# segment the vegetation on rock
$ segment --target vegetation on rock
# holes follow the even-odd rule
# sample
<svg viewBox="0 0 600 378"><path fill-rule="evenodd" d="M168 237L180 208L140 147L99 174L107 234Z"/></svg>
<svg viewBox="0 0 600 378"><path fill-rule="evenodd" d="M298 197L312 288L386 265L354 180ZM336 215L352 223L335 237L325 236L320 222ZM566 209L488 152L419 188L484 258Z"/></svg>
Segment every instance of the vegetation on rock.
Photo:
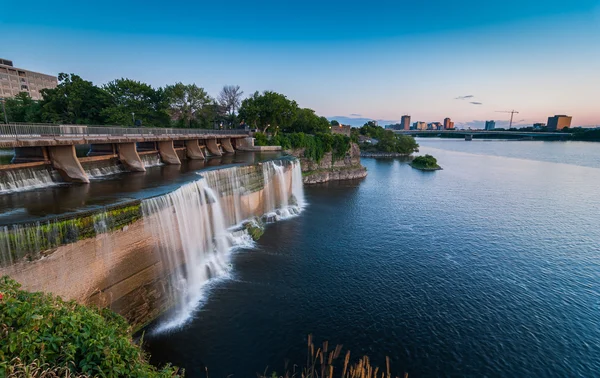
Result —
<svg viewBox="0 0 600 378"><path fill-rule="evenodd" d="M437 170L442 168L437 164L437 159L432 156L427 154L427 155L422 156L418 156L414 158L410 165L415 168L417 169L426 170Z"/></svg>
<svg viewBox="0 0 600 378"><path fill-rule="evenodd" d="M244 227L247 231L254 241L258 241L260 237L264 234L264 223L260 218L256 217L244 223Z"/></svg>
<svg viewBox="0 0 600 378"><path fill-rule="evenodd" d="M351 142L350 138L341 134L319 133L312 135L301 132L289 134L279 134L274 136L269 139L265 134L258 132L255 135L255 145L261 146L268 145L277 145L282 147L282 149L304 149L304 157L308 158L319 163L326 153L331 152L335 161L345 157L350 148Z"/></svg>
<svg viewBox="0 0 600 378"><path fill-rule="evenodd" d="M45 223L37 223L7 227L6 231L0 234L0 241L11 253L10 258L14 261L27 257L32 260L39 257L40 252L84 239L93 237L102 232L107 232L120 229L136 221L142 217L140 204L136 203L99 212L78 215L74 218L53 220Z"/></svg>
<svg viewBox="0 0 600 378"><path fill-rule="evenodd" d="M418 152L418 145L412 136L402 135L395 134L392 130L388 130L376 125L372 122L368 122L359 129L354 129L353 131L355 139L360 135L374 139L378 142L374 143L361 143L360 145L361 151L370 152L394 153L399 154L408 155L414 152Z"/></svg>
<svg viewBox="0 0 600 378"><path fill-rule="evenodd" d="M67 302L51 294L26 292L20 289L20 285L8 277L1 277L0 285L0 375L16 370L13 364L45 366L57 371L69 370L74 375L84 374L91 376L114 377L178 377L178 369L169 366L159 369L149 364L147 357L139 346L133 343L130 328L125 319L107 309L99 310L86 307L71 301Z"/></svg>

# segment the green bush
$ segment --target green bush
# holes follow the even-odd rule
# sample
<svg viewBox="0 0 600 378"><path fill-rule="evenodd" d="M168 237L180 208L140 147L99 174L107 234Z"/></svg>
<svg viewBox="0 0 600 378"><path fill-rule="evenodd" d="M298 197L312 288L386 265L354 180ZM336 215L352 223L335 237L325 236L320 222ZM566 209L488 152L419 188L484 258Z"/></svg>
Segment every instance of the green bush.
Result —
<svg viewBox="0 0 600 378"><path fill-rule="evenodd" d="M413 159L412 164L417 167L422 168L430 169L439 168L439 166L437 163L437 159L432 156L427 154L427 155L422 156L418 156Z"/></svg>
<svg viewBox="0 0 600 378"><path fill-rule="evenodd" d="M264 134L256 132L255 135L255 145L261 146L268 145L280 146L284 149L305 149L304 156L317 162L321 160L326 153L333 152L333 160L342 159L350 149L351 138L340 134L322 133L318 133L314 135L306 134L302 132L289 134L279 134L272 136L270 140Z"/></svg>
<svg viewBox="0 0 600 378"><path fill-rule="evenodd" d="M72 373L106 377L178 377L178 369L168 366L160 370L149 364L141 348L133 343L130 328L124 318L107 309L99 310L85 307L72 301L64 301L59 297L43 293L31 293L21 290L19 284L7 276L0 278L0 292L3 296L0 300L0 377L8 371L10 361L17 357L25 364L33 363L46 364L52 367L68 368Z"/></svg>
<svg viewBox="0 0 600 378"><path fill-rule="evenodd" d="M269 145L269 141L266 135L267 134L265 134L261 132L257 132L253 134L255 139L254 144L257 146L265 146Z"/></svg>

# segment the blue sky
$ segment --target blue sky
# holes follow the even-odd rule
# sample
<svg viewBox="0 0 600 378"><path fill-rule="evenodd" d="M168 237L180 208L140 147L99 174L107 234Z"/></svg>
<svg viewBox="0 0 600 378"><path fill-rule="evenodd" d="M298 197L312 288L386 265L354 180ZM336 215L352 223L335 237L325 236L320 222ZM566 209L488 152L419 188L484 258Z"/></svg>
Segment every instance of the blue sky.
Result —
<svg viewBox="0 0 600 378"><path fill-rule="evenodd" d="M3 32L0 56L14 61L17 66L48 73L73 72L100 84L123 76L161 86L179 81L201 85L214 95L226 84L238 84L248 94L256 90L276 90L325 116L355 118L358 124L364 118L396 122L404 113L411 114L413 121L439 121L448 116L461 125L480 127L485 119L506 120L508 115L495 111L515 109L521 112L515 119L521 123L545 122L550 114L570 114L577 125L600 125L600 0L548 1L379 1L363 2L341 1L184 1L104 1L100 5L82 1L44 1L32 0L22 12L0 12L0 27Z"/></svg>

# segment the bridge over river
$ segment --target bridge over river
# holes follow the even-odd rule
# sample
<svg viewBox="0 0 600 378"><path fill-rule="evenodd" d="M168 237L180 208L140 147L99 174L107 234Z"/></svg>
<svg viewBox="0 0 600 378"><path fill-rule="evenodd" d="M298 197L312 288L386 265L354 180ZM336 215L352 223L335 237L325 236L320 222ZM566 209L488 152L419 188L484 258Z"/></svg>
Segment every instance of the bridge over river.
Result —
<svg viewBox="0 0 600 378"><path fill-rule="evenodd" d="M526 139L564 139L570 137L572 133L556 132L546 132L524 131L510 131L506 130L502 131L492 130L394 130L395 133L404 135L425 136L455 136L460 137L464 136L467 141L475 137L497 136L504 137L518 137Z"/></svg>
<svg viewBox="0 0 600 378"><path fill-rule="evenodd" d="M14 148L14 156L10 164L0 164L0 171L46 166L50 166L59 172L64 181L89 183L89 178L83 168L82 163L110 160L123 165L130 171L138 172L146 170L140 156L148 154L158 154L163 164L176 165L181 164L181 159L204 159L207 155L220 156L224 153L233 153L235 149L245 147L250 133L244 130L220 130L157 128L134 128L99 126L73 125L0 124L0 148ZM86 157L78 157L76 149L77 145L90 145Z"/></svg>

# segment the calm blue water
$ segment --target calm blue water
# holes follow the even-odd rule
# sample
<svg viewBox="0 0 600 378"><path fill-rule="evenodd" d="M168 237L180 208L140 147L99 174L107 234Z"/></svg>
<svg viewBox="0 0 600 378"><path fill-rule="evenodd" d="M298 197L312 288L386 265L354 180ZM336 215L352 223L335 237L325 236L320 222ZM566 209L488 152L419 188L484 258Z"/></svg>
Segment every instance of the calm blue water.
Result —
<svg viewBox="0 0 600 378"><path fill-rule="evenodd" d="M368 353L375 364L384 365L386 354L392 358L393 371L408 372L410 377L451 376L561 377L572 376L591 377L600 375L600 145L568 142L491 142L420 139L421 152L435 155L445 170L423 173L398 160L362 160L370 172L366 180L306 188L309 207L300 217L270 225L255 250L238 252L233 260L235 279L217 284L189 326L171 334L150 336L148 346L155 363L171 362L186 369L189 377L204 377L205 365L211 377L251 377L267 368L282 372L285 359L301 364L305 359L306 334L313 333L317 341L328 340L350 349L355 357Z"/></svg>

